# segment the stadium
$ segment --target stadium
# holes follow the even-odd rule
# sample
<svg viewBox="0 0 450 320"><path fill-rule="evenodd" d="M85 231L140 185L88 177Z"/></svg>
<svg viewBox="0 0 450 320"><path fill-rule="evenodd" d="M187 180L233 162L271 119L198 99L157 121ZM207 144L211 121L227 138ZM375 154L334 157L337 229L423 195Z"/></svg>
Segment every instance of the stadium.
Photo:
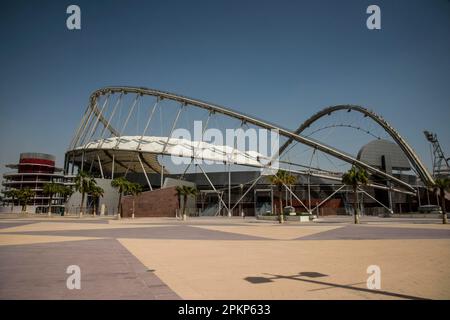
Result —
<svg viewBox="0 0 450 320"><path fill-rule="evenodd" d="M294 131L226 107L159 90L136 87L107 87L93 92L81 121L65 154L64 167L66 178L71 182L79 171L88 171L105 191L103 197L97 200L88 197L88 208L101 208L101 214L112 215L117 214L118 194L111 186L111 180L121 176L143 186L144 191L131 202L132 195L122 199L124 217L131 216L131 203L136 216L175 216L179 203L176 187L180 185L195 186L199 192L194 202L189 200L189 214L201 216L264 216L277 212L280 207L293 207L295 211L315 215L351 214L355 198L348 186L342 184L342 175L353 166L363 168L369 173L370 182L358 190L362 214L379 215L416 211L422 204L440 204L428 186L434 184L434 179L413 149L385 119L365 107L353 105L338 105L325 108L307 119ZM271 178L278 170L286 171L294 177L291 185L276 186ZM80 211L80 194L75 193L66 204L66 214L75 214ZM333 147L326 139L333 136Z"/></svg>

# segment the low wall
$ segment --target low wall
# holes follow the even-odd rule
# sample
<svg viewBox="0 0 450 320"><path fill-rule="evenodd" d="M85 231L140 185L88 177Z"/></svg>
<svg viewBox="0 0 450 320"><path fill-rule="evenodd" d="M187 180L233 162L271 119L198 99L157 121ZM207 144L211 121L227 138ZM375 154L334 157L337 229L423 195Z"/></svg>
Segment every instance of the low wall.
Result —
<svg viewBox="0 0 450 320"><path fill-rule="evenodd" d="M134 208L135 217L175 217L178 206L178 197L176 187L171 187L167 188L159 189L152 191L146 191L135 197L131 196L124 196L122 199L122 205L123 217L127 218L132 216L133 206L133 198L135 198L135 210Z"/></svg>

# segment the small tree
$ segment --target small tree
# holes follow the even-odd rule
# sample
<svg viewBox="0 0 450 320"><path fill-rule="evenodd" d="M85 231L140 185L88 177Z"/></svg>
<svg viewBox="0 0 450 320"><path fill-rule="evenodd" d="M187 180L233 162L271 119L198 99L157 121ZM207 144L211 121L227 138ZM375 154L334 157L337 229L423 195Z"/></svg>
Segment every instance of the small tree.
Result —
<svg viewBox="0 0 450 320"><path fill-rule="evenodd" d="M342 176L342 183L351 187L353 191L355 199L354 206L354 223L357 224L360 222L359 215L359 201L358 190L357 190L360 185L366 185L368 182L368 174L364 169L353 166L349 171Z"/></svg>
<svg viewBox="0 0 450 320"><path fill-rule="evenodd" d="M450 178L437 178L436 180L435 178L434 191L435 193L439 193L440 198L441 200L441 204L443 219L443 224L447 224L449 222L447 221L446 204L445 192L450 190Z"/></svg>
<svg viewBox="0 0 450 320"><path fill-rule="evenodd" d="M197 189L194 187L187 186L183 185L184 186L177 186L176 189L178 194L183 197L183 202L182 217L183 221L186 221L186 209L187 201L188 197L192 196L195 197L198 193Z"/></svg>
<svg viewBox="0 0 450 320"><path fill-rule="evenodd" d="M103 197L104 193L104 189L99 186L95 185L92 185L88 193L90 194L93 200L93 215L95 216L97 212L98 208L97 209L97 204L100 197Z"/></svg>
<svg viewBox="0 0 450 320"><path fill-rule="evenodd" d="M91 188L96 185L96 183L93 177L88 173L84 171L80 171L75 178L75 190L81 193L82 199L81 197L80 213L80 217L82 217L83 213L83 209L86 192L87 194Z"/></svg>
<svg viewBox="0 0 450 320"><path fill-rule="evenodd" d="M119 219L123 216L121 200L124 193L128 192L128 191L130 187L131 183L123 177L119 177L112 180L111 185L112 187L117 189L119 193L118 212L118 219Z"/></svg>
<svg viewBox="0 0 450 320"><path fill-rule="evenodd" d="M19 198L20 190L16 189L12 189L4 192L5 196L11 198L11 212L13 212L14 208L14 201Z"/></svg>
<svg viewBox="0 0 450 320"><path fill-rule="evenodd" d="M35 194L35 192L29 188L19 189L18 196L19 204L23 205L22 206L22 212L26 213L27 205L32 198L34 198Z"/></svg>
<svg viewBox="0 0 450 320"><path fill-rule="evenodd" d="M295 183L297 179L296 177L292 175L289 172L279 169L275 175L269 177L270 181L273 185L277 186L278 191L279 205L279 223L284 223L283 210L283 187L287 185L291 185Z"/></svg>
<svg viewBox="0 0 450 320"><path fill-rule="evenodd" d="M52 203L53 197L54 195L62 192L62 185L52 182L48 183L46 183L43 187L43 193L49 196L48 211L48 216L51 216Z"/></svg>
<svg viewBox="0 0 450 320"><path fill-rule="evenodd" d="M64 202L68 201L67 200L74 192L73 188L72 188L68 186L61 186L60 195L64 198Z"/></svg>
<svg viewBox="0 0 450 320"><path fill-rule="evenodd" d="M136 183L130 183L129 187L128 188L128 194L132 195L133 196L132 201L132 219L136 218L135 217L135 197L141 193L142 191L142 187L140 184Z"/></svg>

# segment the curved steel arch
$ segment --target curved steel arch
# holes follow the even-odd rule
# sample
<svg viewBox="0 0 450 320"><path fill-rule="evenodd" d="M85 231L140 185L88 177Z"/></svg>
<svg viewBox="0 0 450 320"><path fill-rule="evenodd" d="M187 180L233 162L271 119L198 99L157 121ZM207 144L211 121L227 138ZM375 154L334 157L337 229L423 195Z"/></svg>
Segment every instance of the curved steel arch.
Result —
<svg viewBox="0 0 450 320"><path fill-rule="evenodd" d="M97 98L102 95L116 93L126 94L129 93L134 93L138 95L148 95L156 97L159 99L166 99L179 102L184 105L192 105L209 111L213 113L219 113L257 126L265 129L278 131L279 134L288 138L290 142L296 141L323 152L349 163L361 167L374 174L385 177L387 179L412 191L415 189L412 186L405 182L363 162L344 152L309 138L303 136L296 132L291 131L274 124L256 118L219 105L194 99L184 96L164 91L141 87L136 87L118 86L116 87L107 87L97 90L91 94L89 106L86 110L85 115L94 113L96 115L100 114L97 105ZM104 126L108 126L108 130L117 137L117 131L108 125L107 120L99 116L99 120ZM78 142L75 136L73 146Z"/></svg>
<svg viewBox="0 0 450 320"><path fill-rule="evenodd" d="M394 140L400 147L416 170L423 182L428 185L434 184L434 179L423 164L420 159L414 151L409 145L391 125L380 116L374 112L360 106L354 105L336 105L324 109L315 114L301 124L301 126L293 133L300 134L312 124L321 118L334 112L342 110L353 110L369 117L382 127ZM280 149L280 155L293 141L293 139L289 139Z"/></svg>

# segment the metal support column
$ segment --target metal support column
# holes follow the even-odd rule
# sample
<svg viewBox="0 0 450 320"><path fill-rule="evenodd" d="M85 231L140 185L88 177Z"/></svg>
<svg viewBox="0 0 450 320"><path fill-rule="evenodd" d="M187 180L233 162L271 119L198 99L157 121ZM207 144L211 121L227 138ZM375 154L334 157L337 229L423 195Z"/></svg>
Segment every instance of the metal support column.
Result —
<svg viewBox="0 0 450 320"><path fill-rule="evenodd" d="M141 159L141 156L139 152L137 156L142 169L144 174L149 187L152 192L153 190L153 189L147 174L145 170L145 168Z"/></svg>
<svg viewBox="0 0 450 320"><path fill-rule="evenodd" d="M228 165L228 217L230 217L232 216L231 207L231 167L229 162Z"/></svg>
<svg viewBox="0 0 450 320"><path fill-rule="evenodd" d="M102 179L104 179L104 174L100 158L98 154L97 153L97 158L99 165L100 170Z"/></svg>

